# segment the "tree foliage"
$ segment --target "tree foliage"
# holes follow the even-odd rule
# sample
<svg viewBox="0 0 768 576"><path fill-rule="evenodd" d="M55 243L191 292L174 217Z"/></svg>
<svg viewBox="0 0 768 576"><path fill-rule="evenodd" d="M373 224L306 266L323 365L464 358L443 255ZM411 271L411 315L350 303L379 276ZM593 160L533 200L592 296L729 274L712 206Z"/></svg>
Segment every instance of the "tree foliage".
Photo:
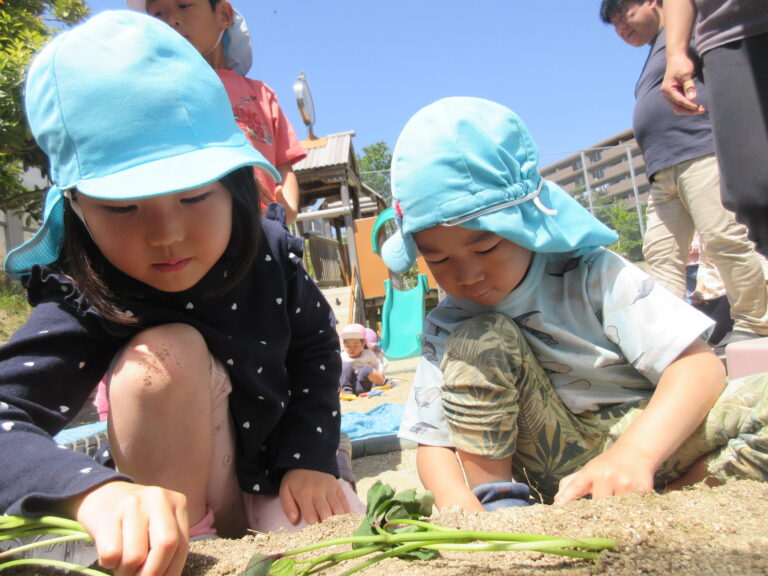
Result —
<svg viewBox="0 0 768 576"><path fill-rule="evenodd" d="M374 190L385 199L388 203L391 198L391 190L390 171L392 158L392 154L388 146L385 142L381 141L363 148L363 154L357 156L358 166L363 182Z"/></svg>
<svg viewBox="0 0 768 576"><path fill-rule="evenodd" d="M618 234L619 238L616 243L608 247L615 252L619 253L631 262L639 262L644 260L642 249L643 239L637 212L628 209L623 200L604 197L594 203L595 216Z"/></svg>
<svg viewBox="0 0 768 576"><path fill-rule="evenodd" d="M27 126L23 106L23 88L26 70L33 57L51 37L63 27L68 27L84 19L90 11L84 0L0 0L0 210L16 212L27 212L33 215L39 215L42 196L42 189L27 189L22 185L21 178L24 172L31 167L38 167L47 176L47 159L35 142Z"/></svg>

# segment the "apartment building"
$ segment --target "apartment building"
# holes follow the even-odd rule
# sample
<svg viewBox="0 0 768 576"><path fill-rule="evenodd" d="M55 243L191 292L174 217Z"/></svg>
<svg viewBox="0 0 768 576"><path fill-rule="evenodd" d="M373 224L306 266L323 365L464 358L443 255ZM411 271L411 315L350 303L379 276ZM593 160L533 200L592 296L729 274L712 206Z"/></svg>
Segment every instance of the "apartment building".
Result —
<svg viewBox="0 0 768 576"><path fill-rule="evenodd" d="M555 163L541 168L541 174L547 179L555 182L585 206L594 212L594 206L616 198L623 201L629 210L643 210L647 201L650 185L647 178L645 164L631 129L620 133Z"/></svg>

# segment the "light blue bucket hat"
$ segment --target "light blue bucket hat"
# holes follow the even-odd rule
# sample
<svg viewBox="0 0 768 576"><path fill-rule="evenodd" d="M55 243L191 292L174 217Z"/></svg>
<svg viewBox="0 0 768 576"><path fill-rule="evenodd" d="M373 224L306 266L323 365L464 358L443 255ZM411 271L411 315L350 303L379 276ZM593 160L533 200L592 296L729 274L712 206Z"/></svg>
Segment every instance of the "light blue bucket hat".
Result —
<svg viewBox="0 0 768 576"><path fill-rule="evenodd" d="M391 173L394 206L399 228L382 246L382 259L393 272L402 273L414 265L417 254L413 233L436 226L459 226L492 232L534 252L561 253L575 251L581 253L617 241L617 235L595 218L556 184L542 178L538 172L538 150L527 128L518 116L508 108L484 99L465 97L453 97L439 100L421 109L407 122L394 148Z"/></svg>
<svg viewBox="0 0 768 576"><path fill-rule="evenodd" d="M7 254L4 270L14 279L27 274L35 264L49 264L59 259L64 237L64 192L73 188L86 195L109 200L137 199L173 193L206 185L243 166L255 165L279 181L279 173L247 140L233 118L228 97L218 76L191 44L165 24L146 15L126 10L103 12L79 26L54 38L36 57L28 70L25 100L28 121L34 137L49 158L52 185L45 200L42 227L31 240Z"/></svg>
<svg viewBox="0 0 768 576"><path fill-rule="evenodd" d="M241 14L233 8L233 23L224 33L221 40L223 45L227 68L243 76L245 76L250 69L252 64L252 48L249 31L245 21ZM129 9L146 13L147 4L147 0L126 0L126 5Z"/></svg>

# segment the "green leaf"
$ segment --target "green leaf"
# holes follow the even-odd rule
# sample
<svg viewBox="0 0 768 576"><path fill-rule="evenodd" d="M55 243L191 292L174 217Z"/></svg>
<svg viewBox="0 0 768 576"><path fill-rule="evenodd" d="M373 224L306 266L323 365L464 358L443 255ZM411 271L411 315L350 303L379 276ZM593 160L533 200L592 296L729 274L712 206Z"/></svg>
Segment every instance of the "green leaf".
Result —
<svg viewBox="0 0 768 576"><path fill-rule="evenodd" d="M266 555L258 553L252 556L247 565L245 570L239 576L270 576L272 566L275 561L280 559L280 555Z"/></svg>
<svg viewBox="0 0 768 576"><path fill-rule="evenodd" d="M272 576L294 576L296 573L296 561L294 558L284 557L275 561L269 573Z"/></svg>
<svg viewBox="0 0 768 576"><path fill-rule="evenodd" d="M376 536L384 532L392 534L411 533L426 531L424 527L398 523L399 519L418 519L431 516L434 504L434 497L431 492L427 491L419 495L412 489L395 494L394 490L388 485L377 482L369 491L365 519L355 531L354 536L366 537L371 536ZM400 557L404 559L430 559L440 555L436 550L417 549L404 552ZM366 547L366 543L354 543L353 548ZM393 548L394 544L387 548Z"/></svg>

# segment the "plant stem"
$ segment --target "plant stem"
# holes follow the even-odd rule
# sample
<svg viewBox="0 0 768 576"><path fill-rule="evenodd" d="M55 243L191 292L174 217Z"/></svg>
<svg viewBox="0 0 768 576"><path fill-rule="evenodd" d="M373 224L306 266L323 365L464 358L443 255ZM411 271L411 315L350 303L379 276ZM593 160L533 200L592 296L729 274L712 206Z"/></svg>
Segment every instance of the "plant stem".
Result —
<svg viewBox="0 0 768 576"><path fill-rule="evenodd" d="M34 559L20 559L7 562L0 564L0 572L7 568L11 568L17 566L40 565L52 566L58 568L69 571L77 572L91 576L110 576L98 570L87 568L71 563L63 561L38 558Z"/></svg>

